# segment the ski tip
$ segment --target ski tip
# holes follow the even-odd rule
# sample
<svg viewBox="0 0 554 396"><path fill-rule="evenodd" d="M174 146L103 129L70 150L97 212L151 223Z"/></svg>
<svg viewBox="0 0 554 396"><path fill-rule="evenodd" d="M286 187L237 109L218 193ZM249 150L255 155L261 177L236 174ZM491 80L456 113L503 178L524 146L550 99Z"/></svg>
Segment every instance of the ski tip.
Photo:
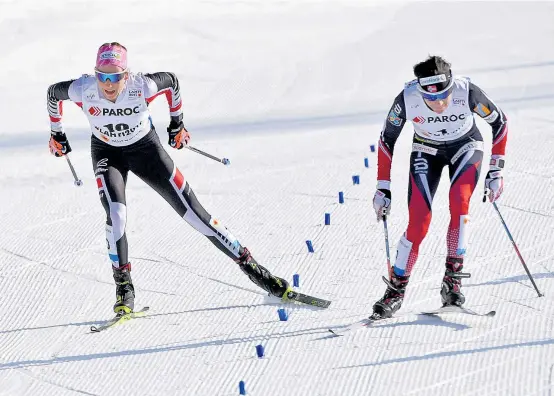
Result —
<svg viewBox="0 0 554 396"><path fill-rule="evenodd" d="M494 311L491 311L485 314L485 316L492 317L496 315L496 311L492 310Z"/></svg>
<svg viewBox="0 0 554 396"><path fill-rule="evenodd" d="M341 334L340 334L336 332L334 332L336 331L332 329L328 329L329 332L335 336L339 337L343 335Z"/></svg>

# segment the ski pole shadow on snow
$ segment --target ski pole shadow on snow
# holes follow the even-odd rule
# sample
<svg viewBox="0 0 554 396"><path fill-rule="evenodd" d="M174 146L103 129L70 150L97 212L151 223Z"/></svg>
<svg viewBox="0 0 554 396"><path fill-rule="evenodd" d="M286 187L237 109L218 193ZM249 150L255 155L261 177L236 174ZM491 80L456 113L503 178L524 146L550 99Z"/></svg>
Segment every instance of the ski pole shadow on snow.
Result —
<svg viewBox="0 0 554 396"><path fill-rule="evenodd" d="M181 315L195 313L221 311L225 311L231 309L246 309L251 308L273 306L278 307L285 306L289 311L300 310L321 310L322 308L312 306L304 304L285 304L277 298L273 298L269 296L265 296L261 303L253 304L229 305L214 307L168 312L154 312L150 311L144 316L137 318L138 319L144 319L175 315ZM59 328L88 326L97 325L101 325L107 323L111 318L104 317L96 321L74 322L57 324L45 326L28 327L6 330L0 330L0 335L22 332L34 331Z"/></svg>
<svg viewBox="0 0 554 396"><path fill-rule="evenodd" d="M192 313L216 311L232 309L237 309L257 307L272 305L267 303L262 303L258 304L254 304L234 305L217 307L196 309L161 313L149 313L143 317L137 318L138 319L144 319L159 316L179 315ZM20 332L41 330L48 329L61 328L74 326L75 327L97 325L105 323L110 319L103 318L97 321L75 322L45 326L29 327L0 331L0 335Z"/></svg>
<svg viewBox="0 0 554 396"><path fill-rule="evenodd" d="M471 348L458 350L431 352L420 355L396 358L356 365L344 366L338 367L334 369L347 369L367 367L376 367L409 362L425 361L447 357L460 357L466 355L472 355L480 353L488 353L494 351L508 351L506 350L528 347L532 347L554 345L554 338L507 344L495 346L476 348Z"/></svg>
<svg viewBox="0 0 554 396"><path fill-rule="evenodd" d="M181 342L168 346L147 346L143 348L115 351L93 353L91 354L60 356L54 357L50 359L32 359L0 363L0 372L6 370L40 366L48 366L65 363L84 362L100 359L104 359L153 355L163 353L178 351L182 351L213 347L219 348L225 345L260 342L265 342L269 339L267 334L261 334L259 335L233 338L225 337L208 341L201 341L193 342L187 341ZM268 336L276 339L303 336L318 333L322 333L327 331L327 327L318 327L299 330L295 330L282 332Z"/></svg>
<svg viewBox="0 0 554 396"><path fill-rule="evenodd" d="M469 287L474 287L492 285L496 285L508 283L520 283L527 287L527 283L522 283L526 281L529 282L529 277L525 274L511 277L503 278L489 281L480 283L469 284L465 284L464 287L468 288ZM539 279L543 279L554 278L554 272L550 272L546 273L542 273L532 274L532 275L535 280Z"/></svg>

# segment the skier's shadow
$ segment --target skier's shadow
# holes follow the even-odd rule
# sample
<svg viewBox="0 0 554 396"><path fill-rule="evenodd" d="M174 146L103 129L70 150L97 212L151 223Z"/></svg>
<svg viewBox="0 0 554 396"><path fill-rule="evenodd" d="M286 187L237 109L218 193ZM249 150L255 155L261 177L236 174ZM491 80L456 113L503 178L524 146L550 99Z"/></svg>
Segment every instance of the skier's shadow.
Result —
<svg viewBox="0 0 554 396"><path fill-rule="evenodd" d="M456 331L460 331L472 328L467 325L448 321L437 315L431 315L417 314L417 318L412 321L407 321L391 323L384 322L382 323L376 322L371 325L356 331L358 332L387 328L395 328L407 326L436 326L450 328ZM317 340L323 340L338 337L334 334L330 334L316 339ZM341 326L334 326L338 329L348 327L348 324ZM342 336L346 336L350 332L339 335Z"/></svg>
<svg viewBox="0 0 554 396"><path fill-rule="evenodd" d="M378 322L374 325L367 328L387 328L409 326L420 325L433 326L437 326L449 328L453 329L455 331L460 331L472 328L468 325L447 321L442 317L438 315L431 315L417 314L416 320L409 322L389 323L379 324Z"/></svg>

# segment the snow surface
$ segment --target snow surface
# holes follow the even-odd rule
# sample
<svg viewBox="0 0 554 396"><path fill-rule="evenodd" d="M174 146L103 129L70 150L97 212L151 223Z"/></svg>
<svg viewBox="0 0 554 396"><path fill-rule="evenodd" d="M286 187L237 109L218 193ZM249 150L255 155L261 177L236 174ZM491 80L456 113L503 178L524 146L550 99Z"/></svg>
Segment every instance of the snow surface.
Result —
<svg viewBox="0 0 554 396"><path fill-rule="evenodd" d="M553 124L554 118L554 3L470 2L411 3L352 1L222 1L119 1L5 0L0 3L2 122L0 133L1 232L0 243L0 395L237 395L242 379L249 395L552 395L554 386L554 209ZM376 223L371 204L375 183L375 158L368 145L375 144L391 101L411 75L412 65L429 54L441 54L452 62L456 73L470 76L508 113L510 130L504 195L498 204L544 297L536 295L491 205L480 202L480 186L472 201L472 236L466 262L473 277L465 282L467 306L479 311L498 310L495 319L455 316L428 319L417 313L439 306L448 218L447 183L443 180L436 197L433 221L397 320L335 338L329 336L328 326L344 326L365 317L384 290L385 258L382 225ZM299 272L302 290L334 301L328 310L291 307L289 322L278 321L279 303L271 301L224 255L180 219L164 201L132 175L128 187L128 235L138 306L150 305L152 314L101 334L89 334L89 327L110 318L115 291L104 240L104 211L99 202L90 163L88 122L75 105L65 105L65 126L74 150L70 157L85 185L75 188L65 160L52 157L47 150L49 127L45 103L47 85L91 72L98 44L115 39L127 45L131 67L137 71L174 71L180 78L186 124L196 147L232 160L229 168L188 151L170 152L206 209L217 215L262 264L285 278ZM406 127L395 149L392 190L393 206L389 227L393 250L407 223L406 193L411 127ZM164 141L168 118L166 101L159 99L152 106L154 121ZM266 356L260 360L254 351L257 344L265 345ZM490 151L490 128L479 120ZM312 239L316 253L307 254L305 239ZM324 212L331 213L331 226L323 226ZM351 175L360 174L361 185L352 186ZM345 192L345 205L337 204L338 191ZM372 167L363 168L366 155Z"/></svg>

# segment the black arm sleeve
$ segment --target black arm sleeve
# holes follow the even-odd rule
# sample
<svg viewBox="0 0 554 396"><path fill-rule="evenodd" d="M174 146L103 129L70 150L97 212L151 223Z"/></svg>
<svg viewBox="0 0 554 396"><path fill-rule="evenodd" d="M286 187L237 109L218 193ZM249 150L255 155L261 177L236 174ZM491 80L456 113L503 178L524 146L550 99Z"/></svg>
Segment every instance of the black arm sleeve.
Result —
<svg viewBox="0 0 554 396"><path fill-rule="evenodd" d="M57 83L50 86L47 91L47 107L50 118L51 126L51 130L54 132L63 132L63 128L61 122L63 112L62 101L70 99L69 90L70 86L76 80L70 80Z"/></svg>
<svg viewBox="0 0 554 396"><path fill-rule="evenodd" d="M497 105L476 85L470 82L469 85L469 105L473 112L477 114L487 122L492 127L493 141L493 154L504 155L505 147L507 139L508 130L507 125L507 119L505 115Z"/></svg>
<svg viewBox="0 0 554 396"><path fill-rule="evenodd" d="M182 122L183 117L181 109L181 101L179 81L174 73L168 72L158 72L156 73L152 73L144 74L147 86L146 97L147 103L150 103L154 98L163 93L166 97L170 108L170 114L172 123L178 123Z"/></svg>
<svg viewBox="0 0 554 396"><path fill-rule="evenodd" d="M69 97L69 86L76 80L71 80L67 81L60 82L52 85L48 88L48 99L50 99L58 101L71 99Z"/></svg>
<svg viewBox="0 0 554 396"><path fill-rule="evenodd" d="M171 72L157 72L155 73L150 73L144 74L145 77L150 79L155 82L158 92L162 91L168 88L172 88L175 93L179 94L179 82L175 74Z"/></svg>
<svg viewBox="0 0 554 396"><path fill-rule="evenodd" d="M395 99L393 104L391 107L386 119L379 139L378 162L377 176L379 181L391 180L390 178L390 174L392 163L392 158L395 144L406 122L406 113L404 97L404 90Z"/></svg>
<svg viewBox="0 0 554 396"><path fill-rule="evenodd" d="M395 99L387 116L381 135L381 142L387 149L392 157L395 144L406 122L406 111L403 90Z"/></svg>

